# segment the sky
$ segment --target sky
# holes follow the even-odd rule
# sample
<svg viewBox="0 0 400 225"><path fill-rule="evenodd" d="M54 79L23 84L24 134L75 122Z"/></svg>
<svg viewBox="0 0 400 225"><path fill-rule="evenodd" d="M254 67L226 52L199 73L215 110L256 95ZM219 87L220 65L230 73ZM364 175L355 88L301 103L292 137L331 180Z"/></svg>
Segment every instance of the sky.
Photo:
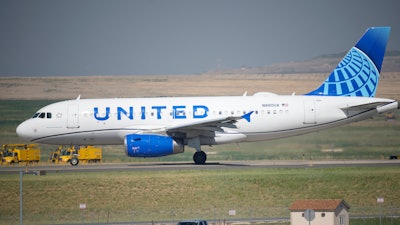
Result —
<svg viewBox="0 0 400 225"><path fill-rule="evenodd" d="M0 76L36 76L123 75L182 74L200 74L211 70L247 67L259 67L283 62L308 60L319 55L346 52L354 45L369 26L391 26L392 28L387 50L400 50L400 1L394 0L245 0L135 0L128 1L112 0L40 0L34 1L0 0Z"/></svg>

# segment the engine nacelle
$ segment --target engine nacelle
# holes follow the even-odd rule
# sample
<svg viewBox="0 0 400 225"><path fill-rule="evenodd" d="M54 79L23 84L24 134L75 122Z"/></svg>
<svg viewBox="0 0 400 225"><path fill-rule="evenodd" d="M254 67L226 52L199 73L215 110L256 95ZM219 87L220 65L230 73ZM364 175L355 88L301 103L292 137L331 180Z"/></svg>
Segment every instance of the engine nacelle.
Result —
<svg viewBox="0 0 400 225"><path fill-rule="evenodd" d="M173 154L184 153L184 145L181 143L168 136L165 136L153 134L130 134L125 137L125 147L126 155L132 157L157 157L169 155Z"/></svg>

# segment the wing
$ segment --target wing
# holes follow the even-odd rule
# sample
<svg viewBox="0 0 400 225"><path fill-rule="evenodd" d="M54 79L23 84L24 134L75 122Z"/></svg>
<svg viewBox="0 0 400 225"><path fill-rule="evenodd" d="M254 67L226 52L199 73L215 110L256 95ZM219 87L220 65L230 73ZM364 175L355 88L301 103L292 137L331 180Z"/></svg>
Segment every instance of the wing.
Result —
<svg viewBox="0 0 400 225"><path fill-rule="evenodd" d="M190 139L204 137L211 139L210 144L221 143L227 143L237 141L246 138L246 135L233 131L236 127L235 123L240 120L244 119L250 123L252 111L248 113L241 116L234 116L222 117L210 119L203 119L198 121L194 121L171 126L147 125L143 125L131 127L127 127L123 129L118 132L118 136L124 141L125 136L131 134L152 134L167 135L173 137L184 139Z"/></svg>
<svg viewBox="0 0 400 225"><path fill-rule="evenodd" d="M236 128L235 123L240 120L244 119L250 123L250 117L253 111L248 113L241 116L235 116L237 117L232 116L209 119L197 121L171 126L166 128L166 133L171 136L179 136L184 135L184 138L190 138L202 135L203 136L208 136L215 137L215 132L224 132L224 128Z"/></svg>

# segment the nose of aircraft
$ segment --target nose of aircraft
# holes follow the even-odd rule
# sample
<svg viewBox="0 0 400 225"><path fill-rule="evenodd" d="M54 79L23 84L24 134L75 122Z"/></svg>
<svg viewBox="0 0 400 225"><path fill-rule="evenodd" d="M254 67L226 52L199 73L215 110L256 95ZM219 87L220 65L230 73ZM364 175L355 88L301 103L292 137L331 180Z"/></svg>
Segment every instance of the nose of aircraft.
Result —
<svg viewBox="0 0 400 225"><path fill-rule="evenodd" d="M31 130L29 125L26 121L22 123L16 128L16 132L19 137L24 140L29 141L32 136L32 130Z"/></svg>

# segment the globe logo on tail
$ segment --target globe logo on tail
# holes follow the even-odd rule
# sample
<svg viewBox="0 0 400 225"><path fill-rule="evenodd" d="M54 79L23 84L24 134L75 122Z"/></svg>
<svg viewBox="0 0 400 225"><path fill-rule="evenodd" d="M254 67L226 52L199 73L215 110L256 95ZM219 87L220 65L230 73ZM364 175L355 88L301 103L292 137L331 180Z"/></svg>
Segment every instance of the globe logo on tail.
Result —
<svg viewBox="0 0 400 225"><path fill-rule="evenodd" d="M323 92L323 95L350 96L366 96L371 97L375 96L377 86L379 78L379 72L371 60L362 52L355 47L353 47L343 59L321 87L322 87L321 91Z"/></svg>
<svg viewBox="0 0 400 225"><path fill-rule="evenodd" d="M373 27L368 29L358 42L350 50L328 77L318 88L311 92L305 95L335 96L348 96L371 97L375 97L377 87L379 79L382 64L387 43L390 31L390 27Z"/></svg>

